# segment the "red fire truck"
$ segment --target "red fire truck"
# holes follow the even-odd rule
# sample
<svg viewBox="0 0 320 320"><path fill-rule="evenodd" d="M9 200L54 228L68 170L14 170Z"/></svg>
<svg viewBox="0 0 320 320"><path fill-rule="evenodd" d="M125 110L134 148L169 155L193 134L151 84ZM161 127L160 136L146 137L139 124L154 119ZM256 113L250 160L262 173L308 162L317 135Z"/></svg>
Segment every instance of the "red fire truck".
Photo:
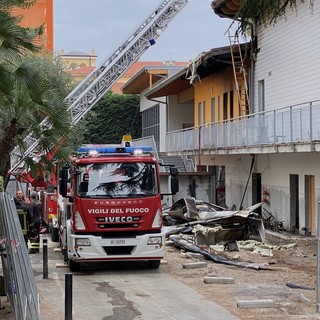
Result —
<svg viewBox="0 0 320 320"><path fill-rule="evenodd" d="M57 194L56 175L45 172L35 177L25 169L26 159L39 159L43 152L40 142L40 138L33 131L23 139L23 144L15 147L11 154L12 167L10 172L19 181L24 182L38 190L42 190L46 221L52 233L52 240L61 242L65 252L65 257L70 261L70 269L76 269L81 261L120 260L147 260L152 267L158 267L164 251L163 244L163 235L161 231L161 211L158 169L157 161L150 153L138 155L131 149L120 149L127 146L116 146L114 152L102 152L108 146L96 146L99 156L92 157L87 149L83 149L73 161L69 169L62 169L60 173L60 195ZM131 34L66 97L67 111L70 117L71 126L75 126L97 103L112 86L147 49L152 46L174 18L187 4L189 0L163 0ZM124 170L124 181L111 180L121 176L118 172L127 165L137 170L136 174L149 174L149 184L153 183L154 189L148 193L129 193L129 189L133 187L132 183L139 183L129 172ZM52 127L50 120L46 117L39 125L40 129L46 130ZM177 169L171 168L173 188L173 194L177 187ZM99 181L97 193L90 189L92 181ZM46 155L48 159L52 159L58 146L53 147L53 151ZM89 172L102 173L101 182ZM110 192L103 193L104 187L110 188ZM84 189L87 184L89 189L84 196ZM109 173L111 182L106 182ZM65 192L69 184L70 193ZM108 240L104 237L108 230ZM112 168L116 168L113 173Z"/></svg>
<svg viewBox="0 0 320 320"><path fill-rule="evenodd" d="M165 235L162 229L162 211L158 163L152 152L151 147L134 147L118 145L84 145L80 147L70 166L61 169L59 175L59 191L62 210L59 217L60 229L60 241L65 258L68 262L71 271L79 270L81 262L142 260L147 262L151 268L158 268L165 252ZM170 167L172 195L178 191L178 169Z"/></svg>

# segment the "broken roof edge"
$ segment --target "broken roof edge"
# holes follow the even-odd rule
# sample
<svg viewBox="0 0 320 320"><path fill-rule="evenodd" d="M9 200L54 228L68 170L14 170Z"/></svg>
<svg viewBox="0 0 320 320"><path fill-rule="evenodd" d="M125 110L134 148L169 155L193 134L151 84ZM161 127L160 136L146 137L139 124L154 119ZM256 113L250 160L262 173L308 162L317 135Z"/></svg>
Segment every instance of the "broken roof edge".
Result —
<svg viewBox="0 0 320 320"><path fill-rule="evenodd" d="M241 4L241 0L213 0L211 3L211 7L215 14L222 18L228 18L234 20L236 15L239 11Z"/></svg>
<svg viewBox="0 0 320 320"><path fill-rule="evenodd" d="M187 77L189 73L191 65L195 63L196 69L205 62L211 59L218 59L213 63L220 64L219 58L230 54L230 63L231 61L231 55L230 46L224 46L222 47L214 48L208 51L200 53L196 58L192 60L186 68L175 74L165 79L148 90L144 94L147 99L159 98L163 96L163 90L175 81L179 80L185 82L189 82L189 85L185 84L184 86L185 90L194 86ZM241 50L245 50L245 48L251 43L240 43ZM181 92L177 88L177 94Z"/></svg>
<svg viewBox="0 0 320 320"><path fill-rule="evenodd" d="M162 89L166 87L169 84L178 79L189 81L186 78L187 72L189 67L187 67L185 68L173 75L165 79L159 83L157 84L152 88L145 92L145 94L144 94L147 99L152 98L160 97L162 95L157 95L157 92ZM191 83L190 86L191 87L192 87Z"/></svg>

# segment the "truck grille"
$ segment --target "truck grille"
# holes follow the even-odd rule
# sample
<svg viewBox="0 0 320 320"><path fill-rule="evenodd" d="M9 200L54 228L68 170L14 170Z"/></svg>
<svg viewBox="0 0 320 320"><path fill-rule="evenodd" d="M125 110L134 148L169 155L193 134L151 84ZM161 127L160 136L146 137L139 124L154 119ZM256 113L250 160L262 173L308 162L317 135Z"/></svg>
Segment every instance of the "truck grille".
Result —
<svg viewBox="0 0 320 320"><path fill-rule="evenodd" d="M98 224L99 228L102 229L111 229L128 228L138 228L140 224L138 223L123 223L117 224L111 223L109 224L105 223L103 224Z"/></svg>
<svg viewBox="0 0 320 320"><path fill-rule="evenodd" d="M103 248L105 251L107 255L131 255L132 252L134 248L134 246L104 246Z"/></svg>

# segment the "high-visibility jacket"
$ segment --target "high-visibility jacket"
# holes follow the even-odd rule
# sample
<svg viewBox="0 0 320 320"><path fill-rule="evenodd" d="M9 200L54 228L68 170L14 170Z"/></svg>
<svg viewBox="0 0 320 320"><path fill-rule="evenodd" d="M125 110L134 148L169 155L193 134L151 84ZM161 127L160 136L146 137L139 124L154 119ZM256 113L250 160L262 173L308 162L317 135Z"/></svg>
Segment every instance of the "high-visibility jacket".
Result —
<svg viewBox="0 0 320 320"><path fill-rule="evenodd" d="M28 233L29 227L28 218L27 220L28 213L25 209L19 208L17 211L21 227L23 235L27 235Z"/></svg>
<svg viewBox="0 0 320 320"><path fill-rule="evenodd" d="M32 217L30 213L29 209L24 203L20 202L15 198L15 203L19 219L23 235L26 236L28 234L30 226L32 223Z"/></svg>

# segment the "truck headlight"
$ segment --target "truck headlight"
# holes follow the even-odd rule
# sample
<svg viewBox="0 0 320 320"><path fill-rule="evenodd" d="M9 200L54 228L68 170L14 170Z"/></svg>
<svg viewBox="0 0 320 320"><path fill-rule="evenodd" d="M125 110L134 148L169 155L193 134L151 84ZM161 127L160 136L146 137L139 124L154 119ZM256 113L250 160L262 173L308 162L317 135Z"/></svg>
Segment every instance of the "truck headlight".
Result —
<svg viewBox="0 0 320 320"><path fill-rule="evenodd" d="M89 239L87 238L76 238L75 241L75 245L78 246L91 246L91 243Z"/></svg>
<svg viewBox="0 0 320 320"><path fill-rule="evenodd" d="M162 244L162 237L157 236L155 237L149 237L147 244L150 245L157 245Z"/></svg>

